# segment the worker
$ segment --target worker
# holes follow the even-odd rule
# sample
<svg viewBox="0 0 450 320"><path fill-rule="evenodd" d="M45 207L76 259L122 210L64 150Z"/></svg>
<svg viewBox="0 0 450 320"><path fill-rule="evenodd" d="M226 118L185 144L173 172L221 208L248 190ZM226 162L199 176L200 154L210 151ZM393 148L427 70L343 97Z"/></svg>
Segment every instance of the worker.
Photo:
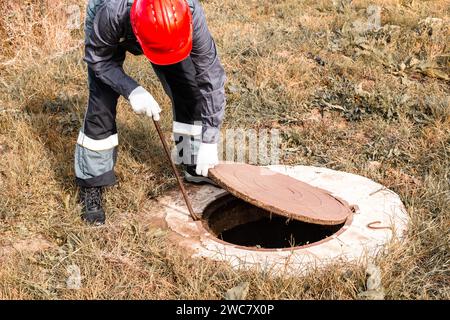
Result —
<svg viewBox="0 0 450 320"><path fill-rule="evenodd" d="M161 110L159 104L149 92L123 71L123 65L127 52L136 55L144 54L151 64L166 93L171 99L173 115L173 131L178 157L178 163L182 165L186 181L194 183L209 183L208 170L218 163L217 145L225 107L224 83L226 79L224 70L219 59L215 43L208 29L203 9L198 0L89 0L85 25L85 60L87 64L89 95L87 110L78 137L75 152L75 173L77 183L80 187L80 201L82 205L82 220L92 224L105 224L105 214L102 204L103 189L116 183L114 168L117 158L118 136L116 124L116 106L120 95L127 99L135 113L145 115L159 122Z"/></svg>

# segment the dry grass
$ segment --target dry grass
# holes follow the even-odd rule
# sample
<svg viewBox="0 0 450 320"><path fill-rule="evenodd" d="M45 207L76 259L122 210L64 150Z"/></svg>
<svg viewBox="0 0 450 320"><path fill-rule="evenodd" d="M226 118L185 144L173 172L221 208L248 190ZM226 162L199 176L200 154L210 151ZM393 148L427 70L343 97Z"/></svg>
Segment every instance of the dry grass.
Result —
<svg viewBox="0 0 450 320"><path fill-rule="evenodd" d="M408 239L403 248L393 244L388 252L379 256L376 262L382 270L382 282L388 299L450 299L450 223L449 164L450 142L449 72L449 1L402 1L398 0L358 1L268 1L208 0L203 2L227 72L228 108L224 127L279 128L283 134L283 163L323 166L368 176L399 193L412 217ZM148 200L175 185L152 126L146 119L134 116L124 101L120 103L118 121L121 138L120 157L117 168L120 184L107 193L108 226L98 229L86 227L79 220L72 166L73 149L87 100L86 75L80 44L82 29L69 32L66 27L65 7L77 1L61 0L29 0L24 2L1 1L0 36L0 162L0 299L81 298L154 298L158 299L185 298L191 299L222 298L226 290L244 280L250 283L249 298L282 299L354 299L365 286L364 265L337 265L303 278L277 277L252 271L236 271L224 264L186 258L166 237L165 233L142 223L136 216ZM126 67L130 74L151 90L164 105L164 127L169 131L170 121L168 101L144 58L129 58ZM354 22L365 18L366 7L373 2L382 6L382 30L357 33ZM67 267L76 264L81 269L83 286L79 291L66 289ZM27 239L40 239L29 251ZM423 22L428 16L444 20Z"/></svg>

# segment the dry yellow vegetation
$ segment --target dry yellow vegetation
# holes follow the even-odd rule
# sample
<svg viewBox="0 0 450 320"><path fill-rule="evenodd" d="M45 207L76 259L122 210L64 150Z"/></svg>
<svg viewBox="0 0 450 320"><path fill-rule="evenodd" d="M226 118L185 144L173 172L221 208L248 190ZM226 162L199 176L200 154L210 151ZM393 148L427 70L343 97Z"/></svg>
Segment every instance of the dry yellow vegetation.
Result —
<svg viewBox="0 0 450 320"><path fill-rule="evenodd" d="M202 0L228 76L227 88L228 104L224 128L278 128L282 133L283 163L322 166L364 175L392 189L400 195L411 217L410 231L403 247L395 244L377 258L387 299L450 299L450 110L449 103L450 49L449 0L380 0L368 1L290 0L274 1ZM85 0L5 0L0 3L0 218L0 299L174 299L221 299L228 289L243 282L250 282L248 299L355 299L365 288L365 266L338 264L305 277L282 277L250 271L235 271L225 264L187 258L174 244L167 240L166 233L140 221L138 214L149 199L176 185L152 124L148 119L135 116L123 98L119 105L118 120L121 143L117 171L120 183L106 193L106 206L109 222L103 228L90 228L80 221L72 166L74 146L87 101L86 67L82 59L83 26L70 30L73 8L80 7L83 15ZM170 106L148 62L142 57L128 57L126 70L154 94L163 106L163 126L168 135L171 127ZM82 289L70 290L66 284L72 266L79 266L82 278ZM380 12L380 28L365 28L374 9Z"/></svg>

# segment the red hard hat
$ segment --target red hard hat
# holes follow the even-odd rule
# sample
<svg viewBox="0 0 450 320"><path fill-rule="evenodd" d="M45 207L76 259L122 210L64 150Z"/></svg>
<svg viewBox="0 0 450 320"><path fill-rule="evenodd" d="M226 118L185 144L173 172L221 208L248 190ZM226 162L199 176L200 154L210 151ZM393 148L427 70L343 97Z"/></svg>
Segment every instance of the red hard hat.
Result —
<svg viewBox="0 0 450 320"><path fill-rule="evenodd" d="M188 57L192 49L192 17L191 12L186 0L135 0L132 6L130 14L130 19L133 30L141 46L146 57L153 63L160 65L165 65L174 64L183 60Z"/></svg>

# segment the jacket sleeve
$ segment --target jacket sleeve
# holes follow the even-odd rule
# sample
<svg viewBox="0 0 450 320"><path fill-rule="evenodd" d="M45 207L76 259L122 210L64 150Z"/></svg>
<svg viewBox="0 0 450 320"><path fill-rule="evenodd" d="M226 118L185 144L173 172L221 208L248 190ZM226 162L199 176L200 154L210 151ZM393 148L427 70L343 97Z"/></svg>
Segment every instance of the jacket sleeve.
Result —
<svg viewBox="0 0 450 320"><path fill-rule="evenodd" d="M208 29L206 20L203 9L198 0L190 0L189 4L193 6L193 48L190 56L194 64L197 73L196 78L203 100L201 113L202 119L202 141L206 143L217 143L219 139L220 126L221 126L224 116L226 102L224 86L226 79L225 71L220 61L215 43Z"/></svg>
<svg viewBox="0 0 450 320"><path fill-rule="evenodd" d="M94 19L92 29L86 36L85 43L85 60L89 67L94 71L96 76L103 82L108 85L116 92L128 99L129 95L135 88L139 86L137 82L125 73L123 69L123 62L125 58L125 51L119 47L120 39L125 32L123 18L121 12L125 9L109 6L106 1L98 10Z"/></svg>

